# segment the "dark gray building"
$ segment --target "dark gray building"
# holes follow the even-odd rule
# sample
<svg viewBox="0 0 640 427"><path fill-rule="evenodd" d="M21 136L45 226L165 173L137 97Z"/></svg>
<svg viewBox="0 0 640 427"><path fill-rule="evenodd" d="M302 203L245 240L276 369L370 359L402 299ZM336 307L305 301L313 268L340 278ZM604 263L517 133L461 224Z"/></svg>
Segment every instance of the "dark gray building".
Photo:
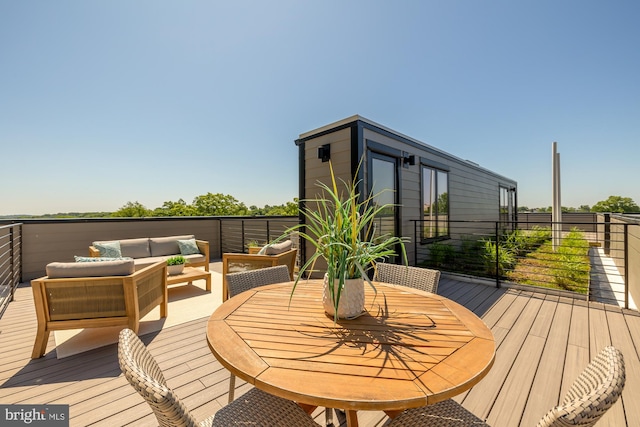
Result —
<svg viewBox="0 0 640 427"><path fill-rule="evenodd" d="M379 194L375 202L396 204L397 208L379 221L378 230L413 239L416 235L420 244L427 244L435 240L445 241L455 233L455 221L472 220L503 221L516 220L517 182L486 169L472 162L462 159L356 115L302 134L295 140L299 148L300 200L313 199L319 195L318 181L330 184L329 158L337 177L349 182L355 177L361 182L360 194ZM414 245L407 245L409 261L415 260ZM466 226L465 233L470 231Z"/></svg>

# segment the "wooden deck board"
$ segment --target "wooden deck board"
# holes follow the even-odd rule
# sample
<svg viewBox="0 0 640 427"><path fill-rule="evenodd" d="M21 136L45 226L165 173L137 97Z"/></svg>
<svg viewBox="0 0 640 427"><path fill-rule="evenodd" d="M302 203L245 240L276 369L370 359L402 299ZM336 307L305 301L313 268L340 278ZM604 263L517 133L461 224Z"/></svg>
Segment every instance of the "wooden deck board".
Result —
<svg viewBox="0 0 640 427"><path fill-rule="evenodd" d="M569 304L559 304L556 300L556 308L542 356L529 394L530 398L521 418L521 425L535 425L542 416L547 413L549 409L558 404L563 370L563 364L557 362L565 360L566 354L566 347L572 308Z"/></svg>
<svg viewBox="0 0 640 427"><path fill-rule="evenodd" d="M506 329L513 324L505 338L498 345L494 366L485 379L473 388L468 394L463 403L466 408L481 418L487 418L507 378L531 328L542 301L538 299L519 298L509 308L496 324L498 328Z"/></svg>
<svg viewBox="0 0 640 427"><path fill-rule="evenodd" d="M455 397L466 408L489 421L494 427L531 426L559 400L575 377L602 347L611 343L623 351L627 368L627 383L621 401L616 404L599 425L634 426L640 418L640 403L635 398L640 392L640 314L602 304L511 289L493 287L445 277L440 282L439 293L464 305L481 317L492 330L497 344L496 362L488 376L468 392ZM115 344L59 360L55 356L54 339L50 337L47 356L37 360L30 360L36 325L30 287L24 283L17 290L16 297L0 320L0 345L3 362L0 366L0 403L51 403L70 404L71 426L149 426L158 424L149 408L122 376L118 366ZM204 334L206 322L204 318L141 337L165 373L169 383L198 418L205 418L227 403L228 373L210 353ZM358 413L360 425L366 427L382 426L387 419L383 413L371 411ZM323 424L325 411L319 407L314 413L317 423ZM236 395L246 392L251 387L238 380ZM337 413L335 420L345 422Z"/></svg>
<svg viewBox="0 0 640 427"><path fill-rule="evenodd" d="M613 310L611 311L607 309L605 313L610 332L616 331L611 334L611 344L620 350L625 355L633 354L636 350L632 340L623 315L619 310ZM640 394L640 382L628 381L625 387L627 393L622 399L622 405L617 405L607 416L606 421L611 425L621 425L624 421L624 412L629 411L633 413L640 411L640 405L637 398ZM636 359L632 357L625 357L625 366L627 378L633 377L640 378L640 365ZM632 400L629 396L636 396ZM603 416L603 423L605 418Z"/></svg>

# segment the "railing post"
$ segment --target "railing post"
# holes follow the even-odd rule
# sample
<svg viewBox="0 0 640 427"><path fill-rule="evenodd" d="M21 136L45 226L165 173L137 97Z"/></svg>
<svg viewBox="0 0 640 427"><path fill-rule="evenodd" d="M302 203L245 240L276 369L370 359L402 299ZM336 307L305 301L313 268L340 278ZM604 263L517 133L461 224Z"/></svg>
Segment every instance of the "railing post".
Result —
<svg viewBox="0 0 640 427"><path fill-rule="evenodd" d="M267 218L266 225L266 229L267 239L266 244L267 244L271 241L270 236L270 222Z"/></svg>
<svg viewBox="0 0 640 427"><path fill-rule="evenodd" d="M242 220L241 221L241 243L242 253L244 253L245 249L245 223L244 219Z"/></svg>
<svg viewBox="0 0 640 427"><path fill-rule="evenodd" d="M628 242L629 238L628 231L628 223L624 223L624 241L623 245L624 249L624 281L625 303L625 309L629 309L629 275L628 252Z"/></svg>
<svg viewBox="0 0 640 427"><path fill-rule="evenodd" d="M496 261L495 259L496 265L495 271L496 279L496 288L500 288L499 271L499 222L495 222L495 232L496 240L495 247Z"/></svg>
<svg viewBox="0 0 640 427"><path fill-rule="evenodd" d="M222 223L223 219L221 218L219 218L219 249L220 257L222 257L223 252L224 254L223 245L223 240L224 242L223 235L223 228Z"/></svg>
<svg viewBox="0 0 640 427"><path fill-rule="evenodd" d="M418 226L418 220L415 220L414 223L414 266L418 266L418 232L417 228Z"/></svg>
<svg viewBox="0 0 640 427"><path fill-rule="evenodd" d="M14 227L9 227L9 253L11 278L10 285L11 288L9 302L11 302L14 300L15 280L15 274L14 267L15 269L14 254Z"/></svg>
<svg viewBox="0 0 640 427"><path fill-rule="evenodd" d="M19 267L19 276L18 283L22 283L23 281L23 228L24 228L22 223L20 223L19 225L18 223L19 231L19 240L20 238L19 246L19 250L18 259L20 260Z"/></svg>

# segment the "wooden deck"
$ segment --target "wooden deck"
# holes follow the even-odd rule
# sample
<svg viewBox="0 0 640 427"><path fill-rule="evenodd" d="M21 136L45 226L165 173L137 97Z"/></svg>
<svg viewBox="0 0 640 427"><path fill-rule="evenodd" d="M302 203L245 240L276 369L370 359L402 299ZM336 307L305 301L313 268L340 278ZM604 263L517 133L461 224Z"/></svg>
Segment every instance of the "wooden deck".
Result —
<svg viewBox="0 0 640 427"><path fill-rule="evenodd" d="M480 316L493 331L498 347L495 363L488 376L472 389L455 399L494 427L534 426L541 416L558 401L571 382L600 348L613 344L624 353L628 380L622 398L605 416L598 426L640 426L640 367L640 317L638 313L614 306L519 290L490 287L443 277L440 282L439 293L463 304ZM30 360L36 325L30 285L24 284L18 288L15 299L0 320L0 404L70 404L71 426L135 426L158 425L150 409L121 375L117 360L116 344L57 360L52 337L46 356L37 360ZM208 416L227 402L228 374L209 352L205 337L205 325L209 313L203 313L203 318L142 337L163 370L171 386L198 418ZM360 426L382 426L388 419L382 412L359 412ZM318 424L324 426L324 413L319 408L315 413ZM239 386L238 395L249 386L245 384ZM214 292L222 292L214 280ZM345 421L337 414L337 421Z"/></svg>

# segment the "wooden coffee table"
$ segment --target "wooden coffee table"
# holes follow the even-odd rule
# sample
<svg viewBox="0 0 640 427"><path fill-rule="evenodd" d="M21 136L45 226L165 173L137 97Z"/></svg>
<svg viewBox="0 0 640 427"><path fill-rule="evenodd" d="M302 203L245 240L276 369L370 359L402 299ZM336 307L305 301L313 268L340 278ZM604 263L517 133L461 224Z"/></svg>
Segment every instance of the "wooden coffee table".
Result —
<svg viewBox="0 0 640 427"><path fill-rule="evenodd" d="M182 273L177 275L167 275L167 286L179 284L184 283L190 283L195 280L199 280L203 279L206 280L206 290L210 292L211 290L211 273L200 268L192 267L185 267Z"/></svg>

